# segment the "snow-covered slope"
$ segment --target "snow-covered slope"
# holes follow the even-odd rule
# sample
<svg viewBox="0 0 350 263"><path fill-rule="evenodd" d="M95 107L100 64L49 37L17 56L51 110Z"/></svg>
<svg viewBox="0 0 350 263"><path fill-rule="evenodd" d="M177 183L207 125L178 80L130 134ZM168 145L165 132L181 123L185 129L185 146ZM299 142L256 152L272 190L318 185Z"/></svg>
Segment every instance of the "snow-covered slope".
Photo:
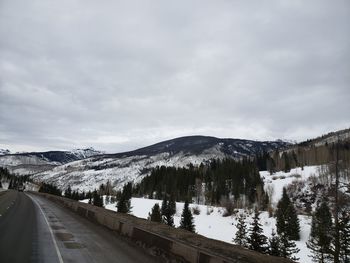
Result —
<svg viewBox="0 0 350 263"><path fill-rule="evenodd" d="M79 149L74 149L69 152L70 153L75 156L76 156L77 159L83 159L88 158L90 157L104 154L104 152L102 151L95 150L94 148L90 147L89 148Z"/></svg>
<svg viewBox="0 0 350 263"><path fill-rule="evenodd" d="M197 233L210 238L219 240L233 244L233 239L237 230L236 226L238 218L235 214L228 217L223 217L225 210L223 207L217 207L202 205L190 204L190 208L199 208L201 214L197 215L193 214ZM294 181L303 181L313 176L318 176L321 166L305 166L304 169L299 168L293 169L289 173L279 172L271 175L266 171L261 171L260 174L265 183L265 188L269 185L273 185L272 201L276 204L281 197L283 188L287 186ZM303 215L299 215L300 225L301 228L300 233L301 239L295 242L300 251L296 256L300 258L299 262L311 263L310 252L306 245L309 237L311 226L311 216ZM131 198L132 214L138 217L146 219L153 206L157 203L161 206L162 200L138 198ZM262 212L260 215L260 222L267 237L271 237L272 228L276 231L276 219L273 217L269 217L268 212ZM185 203L176 202L176 213L174 217L174 222L176 227L180 226L181 212ZM252 211L247 211L239 210L239 213L243 213L247 216L246 221L247 225L251 224L253 220L253 215ZM106 208L117 212L116 203L105 203ZM88 200L82 201L87 202Z"/></svg>
<svg viewBox="0 0 350 263"><path fill-rule="evenodd" d="M331 132L327 134L321 136L314 139L305 141L298 144L298 145L305 146L312 146L317 147L323 145L335 143L339 140L340 141L350 141L350 128L348 129L340 130L335 132Z"/></svg>
<svg viewBox="0 0 350 263"><path fill-rule="evenodd" d="M133 156L121 158L90 158L73 162L53 168L53 169L36 174L32 178L36 181L43 181L48 183L52 183L63 189L67 188L69 184L73 189L78 189L81 191L86 191L98 188L100 184L105 183L109 180L116 189L120 188L126 183L132 181L137 182L149 173L150 169L154 168L157 166L167 166L184 167L189 164L199 165L202 162L214 158L223 158L224 154L221 153L209 154L204 153L200 155L192 156L187 156L181 152L172 156L168 153L163 153L152 156L143 155L139 156Z"/></svg>
<svg viewBox="0 0 350 263"><path fill-rule="evenodd" d="M233 244L233 239L237 230L236 226L238 218L234 215L227 217L223 217L225 210L223 207L216 207L194 204L190 204L190 208L193 209L194 207L199 208L200 212L199 216L194 214L194 221L197 233L206 237L223 241L228 243ZM301 237L300 241L296 241L296 244L300 251L296 256L300 258L300 262L311 263L311 259L307 255L310 253L306 245L309 235L311 226L311 217L307 216L299 216L301 231ZM131 214L141 218L147 219L150 212L155 203L158 203L161 207L162 200L137 198L131 198L131 204L132 210ZM276 219L272 217L269 217L267 212L262 212L260 215L260 222L262 225L264 233L267 237L271 237L272 228L276 231ZM176 205L176 213L174 217L174 222L176 227L180 226L181 213L185 203L177 202ZM244 212L247 215L246 222L248 226L253 222L253 215L252 211L247 211L239 210L239 214ZM110 203L105 206L109 210L117 211L116 207L116 203ZM88 200L84 200L83 202L88 202Z"/></svg>
<svg viewBox="0 0 350 263"><path fill-rule="evenodd" d="M0 149L0 156L3 155L11 154L9 153L11 152L7 149Z"/></svg>
<svg viewBox="0 0 350 263"><path fill-rule="evenodd" d="M306 166L303 169L299 167L289 170L291 171L286 173L282 171L278 172L271 175L268 171L260 171L260 175L264 182L265 191L272 186L273 191L272 198L272 203L276 205L278 201L282 196L283 187L285 187L294 181L302 181L307 180L310 176L315 176L320 168L320 166Z"/></svg>
<svg viewBox="0 0 350 263"><path fill-rule="evenodd" d="M281 141L263 142L234 139L221 139L213 137L197 136L189 136L175 139L163 142L130 152L97 156L65 164L43 172L34 175L33 179L37 181L42 181L55 184L64 190L69 184L73 189L77 189L86 191L98 188L100 184L105 183L109 180L116 189L121 188L124 183L131 181L137 182L149 173L150 169L162 165L167 166L184 167L190 164L197 165L208 160L212 159L229 157L237 159L246 156L250 156L263 151L268 151L287 146L289 144Z"/></svg>
<svg viewBox="0 0 350 263"><path fill-rule="evenodd" d="M70 162L86 158L104 153L95 150L91 148L86 149L78 149L70 151L58 151L38 152L7 154L0 156L0 167L5 167L9 169L12 173L21 175L32 174L52 169L54 167Z"/></svg>

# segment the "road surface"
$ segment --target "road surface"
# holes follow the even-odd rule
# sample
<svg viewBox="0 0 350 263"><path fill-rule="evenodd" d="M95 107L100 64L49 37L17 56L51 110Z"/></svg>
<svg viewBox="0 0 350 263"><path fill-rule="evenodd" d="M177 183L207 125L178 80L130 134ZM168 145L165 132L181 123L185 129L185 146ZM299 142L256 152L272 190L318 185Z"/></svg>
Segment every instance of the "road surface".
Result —
<svg viewBox="0 0 350 263"><path fill-rule="evenodd" d="M48 263L79 262L96 262L100 263L109 262L120 262L124 263L133 262L160 262L160 259L152 257L140 248L101 226L96 225L66 209L42 197L21 192L13 191L0 192L0 262L16 263L19 262L43 262Z"/></svg>

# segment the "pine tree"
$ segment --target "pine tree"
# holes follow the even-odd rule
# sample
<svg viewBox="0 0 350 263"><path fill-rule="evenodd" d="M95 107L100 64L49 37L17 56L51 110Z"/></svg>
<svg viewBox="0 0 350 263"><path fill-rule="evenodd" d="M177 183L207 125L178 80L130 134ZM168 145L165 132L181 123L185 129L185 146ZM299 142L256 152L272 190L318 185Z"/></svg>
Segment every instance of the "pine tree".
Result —
<svg viewBox="0 0 350 263"><path fill-rule="evenodd" d="M162 220L160 210L159 204L157 202L153 207L151 213L149 213L149 219L152 221L157 222L161 222Z"/></svg>
<svg viewBox="0 0 350 263"><path fill-rule="evenodd" d="M249 235L248 239L249 249L260 252L261 253L265 253L267 250L266 245L267 241L267 237L263 234L263 231L262 226L259 221L259 214L260 214L258 210L256 210L254 216L253 223L249 231Z"/></svg>
<svg viewBox="0 0 350 263"><path fill-rule="evenodd" d="M284 152L283 154L284 162L284 172L286 172L286 173L290 171L291 168L290 165L289 157L288 157L287 153Z"/></svg>
<svg viewBox="0 0 350 263"><path fill-rule="evenodd" d="M123 194L124 194L126 199L129 200L131 199L132 195L132 183L130 182L126 184L123 188Z"/></svg>
<svg viewBox="0 0 350 263"><path fill-rule="evenodd" d="M13 189L13 180L11 179L9 184L8 189Z"/></svg>
<svg viewBox="0 0 350 263"><path fill-rule="evenodd" d="M64 196L67 198L72 198L72 191L70 185L68 185L68 187L64 193Z"/></svg>
<svg viewBox="0 0 350 263"><path fill-rule="evenodd" d="M126 200L125 195L122 194L119 199L117 205L117 212L123 213L127 213L130 212L129 207L130 207L130 203L129 202L131 201Z"/></svg>
<svg viewBox="0 0 350 263"><path fill-rule="evenodd" d="M163 216L167 213L168 203L167 197L165 193L163 200L162 201L161 209L161 213Z"/></svg>
<svg viewBox="0 0 350 263"><path fill-rule="evenodd" d="M131 210L131 203L130 201L132 193L132 185L130 182L123 187L123 190L121 194L120 195L117 206L117 211L123 213L129 213Z"/></svg>
<svg viewBox="0 0 350 263"><path fill-rule="evenodd" d="M348 263L350 263L350 213L345 211L343 211L340 216L339 218L340 238L340 258L341 262Z"/></svg>
<svg viewBox="0 0 350 263"><path fill-rule="evenodd" d="M331 234L332 226L332 217L328 206L325 200L316 210L312 218L312 222L310 235L309 239L307 243L307 247L311 250L312 255L310 255L314 262L319 262L323 263L331 261L331 249L330 249L332 241L332 232Z"/></svg>
<svg viewBox="0 0 350 263"><path fill-rule="evenodd" d="M101 207L103 207L103 200L101 196L100 196L96 190L93 193L93 199L92 201L93 205Z"/></svg>
<svg viewBox="0 0 350 263"><path fill-rule="evenodd" d="M166 194L162 202L161 212L162 220L163 223L169 226L174 227L174 215L176 211L176 206L175 202L171 200L169 202L167 199ZM174 209L174 205L175 203L175 207Z"/></svg>
<svg viewBox="0 0 350 263"><path fill-rule="evenodd" d="M173 215L171 216L175 215L176 211L176 203L174 197L175 196L171 196L169 201L168 204L169 214Z"/></svg>
<svg viewBox="0 0 350 263"><path fill-rule="evenodd" d="M117 207L117 211L121 213L128 213L132 210L131 209L130 199L127 199L126 195L123 193L122 193L118 201Z"/></svg>
<svg viewBox="0 0 350 263"><path fill-rule="evenodd" d="M293 240L300 240L300 225L296 210L295 209L294 205L291 203L290 203L287 210L287 215L288 215L287 219L288 221L287 232L286 232L288 239Z"/></svg>
<svg viewBox="0 0 350 263"><path fill-rule="evenodd" d="M274 256L281 256L281 250L280 245L281 241L279 237L274 230L273 228L272 231L271 238L269 238L269 247L268 254Z"/></svg>
<svg viewBox="0 0 350 263"><path fill-rule="evenodd" d="M236 225L237 231L233 240L235 243L236 244L244 247L248 247L247 242L247 226L245 222L245 216L242 214L240 214Z"/></svg>
<svg viewBox="0 0 350 263"><path fill-rule="evenodd" d="M189 208L189 203L186 199L184 206L183 212L182 212L180 224L180 228L193 232L195 232L195 228L194 221L192 214Z"/></svg>
<svg viewBox="0 0 350 263"><path fill-rule="evenodd" d="M288 239L293 240L299 240L300 238L300 226L296 211L288 196L285 188L283 188L283 194L281 199L278 203L277 206L276 215L276 219L277 233L280 235L284 234L287 235Z"/></svg>
<svg viewBox="0 0 350 263"><path fill-rule="evenodd" d="M289 237L284 233L283 232L280 236L280 256L286 258L288 258L294 261L298 261L300 259L293 255L297 253L301 250L297 248L295 242L289 239Z"/></svg>

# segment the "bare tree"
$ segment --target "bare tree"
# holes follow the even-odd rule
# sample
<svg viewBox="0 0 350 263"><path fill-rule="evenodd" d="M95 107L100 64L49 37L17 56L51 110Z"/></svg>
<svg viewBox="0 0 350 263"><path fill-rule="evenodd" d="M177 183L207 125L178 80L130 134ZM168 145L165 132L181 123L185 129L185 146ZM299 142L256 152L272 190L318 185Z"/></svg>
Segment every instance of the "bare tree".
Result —
<svg viewBox="0 0 350 263"><path fill-rule="evenodd" d="M272 217L273 215L272 199L274 192L274 188L273 184L269 184L267 185L265 190L269 198L268 204L268 208L269 216Z"/></svg>

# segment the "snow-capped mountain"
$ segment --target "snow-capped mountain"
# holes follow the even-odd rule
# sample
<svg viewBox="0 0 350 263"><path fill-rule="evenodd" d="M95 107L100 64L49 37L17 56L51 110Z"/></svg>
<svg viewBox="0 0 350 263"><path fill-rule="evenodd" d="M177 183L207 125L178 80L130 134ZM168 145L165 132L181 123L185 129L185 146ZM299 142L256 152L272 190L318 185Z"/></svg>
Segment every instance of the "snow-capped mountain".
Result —
<svg viewBox="0 0 350 263"><path fill-rule="evenodd" d="M103 154L103 152L97 151L92 148L88 148L86 149L78 149L70 151L59 151L37 152L20 153L12 154L5 154L0 156L0 167L6 167L13 173L21 175L38 173L66 163L79 160L93 156Z"/></svg>
<svg viewBox="0 0 350 263"><path fill-rule="evenodd" d="M0 156L3 155L11 154L9 153L11 152L7 149L0 149Z"/></svg>
<svg viewBox="0 0 350 263"><path fill-rule="evenodd" d="M116 189L122 187L124 183L131 181L137 181L142 179L152 168L163 165L167 166L184 167L190 164L196 165L214 158L233 158L237 159L248 156L251 156L264 151L269 151L286 147L290 144L282 141L263 141L265 142L236 139L221 139L213 137L199 136L189 136L166 141L133 151L124 153L100 155L85 159L68 163L43 172L38 173L33 176L33 180L52 183L63 189L71 185L72 189L87 190L92 190L101 184L106 183L108 179Z"/></svg>

